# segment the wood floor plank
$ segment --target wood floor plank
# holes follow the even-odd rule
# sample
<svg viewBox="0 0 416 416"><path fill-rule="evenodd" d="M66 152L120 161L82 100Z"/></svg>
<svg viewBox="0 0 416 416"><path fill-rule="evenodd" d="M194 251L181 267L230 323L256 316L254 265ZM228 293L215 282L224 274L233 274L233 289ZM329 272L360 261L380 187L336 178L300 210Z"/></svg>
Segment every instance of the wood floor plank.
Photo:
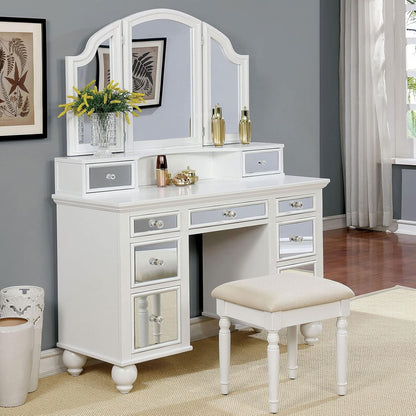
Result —
<svg viewBox="0 0 416 416"><path fill-rule="evenodd" d="M325 277L341 282L352 288L357 295L387 288L399 285L416 288L416 236L400 234L344 228L324 232L324 267Z"/></svg>

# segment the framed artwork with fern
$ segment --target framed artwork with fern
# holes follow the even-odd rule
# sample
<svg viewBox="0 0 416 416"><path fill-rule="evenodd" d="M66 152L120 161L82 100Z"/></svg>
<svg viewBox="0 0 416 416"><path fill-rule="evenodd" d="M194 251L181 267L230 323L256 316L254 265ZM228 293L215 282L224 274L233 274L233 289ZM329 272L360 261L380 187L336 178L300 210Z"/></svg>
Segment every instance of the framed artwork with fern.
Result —
<svg viewBox="0 0 416 416"><path fill-rule="evenodd" d="M0 17L0 140L31 139L45 138L47 133L46 77L46 19Z"/></svg>
<svg viewBox="0 0 416 416"><path fill-rule="evenodd" d="M166 38L151 38L149 39L137 39L132 41L132 92L144 94L145 103L140 104L140 108L149 107L157 107L162 105L162 97L164 70L166 47ZM109 60L109 47L106 45L102 45L98 48L97 55L98 64L97 69L98 90L102 90L111 80Z"/></svg>

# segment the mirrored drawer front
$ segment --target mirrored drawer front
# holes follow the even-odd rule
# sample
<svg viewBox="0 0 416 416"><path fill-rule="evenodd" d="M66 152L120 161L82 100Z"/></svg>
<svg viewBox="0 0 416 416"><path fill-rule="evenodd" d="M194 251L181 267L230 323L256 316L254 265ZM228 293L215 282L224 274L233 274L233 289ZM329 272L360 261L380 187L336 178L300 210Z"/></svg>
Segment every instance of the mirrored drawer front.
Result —
<svg viewBox="0 0 416 416"><path fill-rule="evenodd" d="M177 277L178 275L178 242L176 241L171 241L148 244L141 245L137 244L132 244L132 262L133 286L143 284L162 279Z"/></svg>
<svg viewBox="0 0 416 416"><path fill-rule="evenodd" d="M279 259L284 259L292 257L296 257L314 254L314 220L312 219L302 221L289 223L284 223L278 224L278 232L279 238L278 247L279 245L278 254Z"/></svg>
<svg viewBox="0 0 416 416"><path fill-rule="evenodd" d="M175 287L168 290L155 292L146 292L133 296L134 330L133 350L154 348L179 341L179 307L180 303L179 298L179 288Z"/></svg>
<svg viewBox="0 0 416 416"><path fill-rule="evenodd" d="M202 210L192 211L190 215L190 228L202 226L220 224L226 222L235 222L265 218L267 217L266 202L257 203L235 206L225 206Z"/></svg>
<svg viewBox="0 0 416 416"><path fill-rule="evenodd" d="M122 162L115 164L95 164L87 165L87 193L96 192L134 188L133 179L133 162Z"/></svg>
<svg viewBox="0 0 416 416"><path fill-rule="evenodd" d="M176 212L175 214L157 215L149 217L150 216L142 217L131 217L131 236L133 237L138 235L158 233L163 232L170 231L174 231L179 229L178 219L178 215Z"/></svg>
<svg viewBox="0 0 416 416"><path fill-rule="evenodd" d="M291 271L302 272L306 274L315 275L316 273L316 261L312 261L314 262L298 263L286 266L278 267L278 272L279 274L289 270Z"/></svg>
<svg viewBox="0 0 416 416"><path fill-rule="evenodd" d="M277 200L277 215L282 215L299 213L307 211L311 211L315 210L314 198L312 195L307 197L296 198L286 199L281 199Z"/></svg>
<svg viewBox="0 0 416 416"><path fill-rule="evenodd" d="M243 176L250 176L268 174L281 173L282 169L281 150L270 150L268 151L249 151L243 153L243 163L244 169Z"/></svg>

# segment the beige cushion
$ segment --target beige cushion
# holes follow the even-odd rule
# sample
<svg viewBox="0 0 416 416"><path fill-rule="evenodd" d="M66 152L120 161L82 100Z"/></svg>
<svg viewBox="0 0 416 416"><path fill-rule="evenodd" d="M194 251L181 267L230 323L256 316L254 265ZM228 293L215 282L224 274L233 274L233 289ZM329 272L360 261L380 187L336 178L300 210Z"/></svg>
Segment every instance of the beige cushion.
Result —
<svg viewBox="0 0 416 416"><path fill-rule="evenodd" d="M211 294L214 298L222 299L229 302L259 310L270 312L284 311L328 303L351 298L354 296L354 292L348 287L340 283L328 279L311 276L301 272L288 271L281 275L271 275L260 277L229 282L216 287Z"/></svg>

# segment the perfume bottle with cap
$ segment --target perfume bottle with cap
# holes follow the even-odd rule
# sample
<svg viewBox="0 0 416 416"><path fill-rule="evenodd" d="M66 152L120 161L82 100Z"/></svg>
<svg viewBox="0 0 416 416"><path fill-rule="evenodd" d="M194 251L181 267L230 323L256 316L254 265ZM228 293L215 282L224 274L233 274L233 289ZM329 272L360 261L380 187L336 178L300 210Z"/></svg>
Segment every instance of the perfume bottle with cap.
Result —
<svg viewBox="0 0 416 416"><path fill-rule="evenodd" d="M222 115L222 108L217 104L212 111L211 130L212 140L215 146L223 146L225 139L225 121Z"/></svg>
<svg viewBox="0 0 416 416"><path fill-rule="evenodd" d="M245 106L244 108L241 112L241 119L239 123L239 135L241 144L249 144L251 141L251 132L252 128L250 119L249 118L249 112L248 110Z"/></svg>
<svg viewBox="0 0 416 416"><path fill-rule="evenodd" d="M157 186L160 187L165 187L167 184L167 159L165 155L159 155L157 156L156 169L156 178Z"/></svg>

